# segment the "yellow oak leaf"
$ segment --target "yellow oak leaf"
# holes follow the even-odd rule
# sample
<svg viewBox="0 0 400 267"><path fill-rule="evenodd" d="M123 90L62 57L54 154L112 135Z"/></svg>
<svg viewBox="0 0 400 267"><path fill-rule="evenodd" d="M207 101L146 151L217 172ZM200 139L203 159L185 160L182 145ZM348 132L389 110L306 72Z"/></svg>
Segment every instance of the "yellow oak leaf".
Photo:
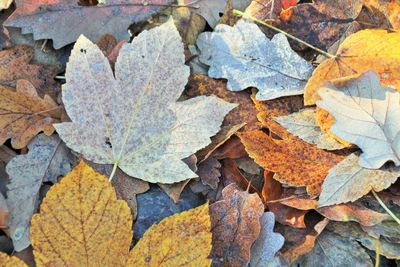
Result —
<svg viewBox="0 0 400 267"><path fill-rule="evenodd" d="M11 257L6 254L7 253L0 252L0 267L27 267L27 265L21 260L18 257L14 256Z"/></svg>
<svg viewBox="0 0 400 267"><path fill-rule="evenodd" d="M51 187L41 205L39 213L33 216L31 224L31 240L34 250L34 255L38 266L125 266L129 252L129 248L132 238L132 217L127 203L122 200L117 200L115 191L106 177L97 173L82 161L66 176L57 184Z"/></svg>
<svg viewBox="0 0 400 267"><path fill-rule="evenodd" d="M208 257L211 250L212 235L210 231L211 223L210 219L208 203L196 208L174 215L163 220L158 224L153 225L144 235L143 237L130 252L129 258L127 266L197 266L210 266L212 261Z"/></svg>
<svg viewBox="0 0 400 267"><path fill-rule="evenodd" d="M396 32L390 33L385 30L374 29L360 31L347 37L339 47L335 57L324 61L314 71L305 88L304 97L304 101L305 105L314 105L319 98L316 91L327 82L342 77L361 74L369 70L372 70L379 74L382 85L392 85L400 89L400 33Z"/></svg>

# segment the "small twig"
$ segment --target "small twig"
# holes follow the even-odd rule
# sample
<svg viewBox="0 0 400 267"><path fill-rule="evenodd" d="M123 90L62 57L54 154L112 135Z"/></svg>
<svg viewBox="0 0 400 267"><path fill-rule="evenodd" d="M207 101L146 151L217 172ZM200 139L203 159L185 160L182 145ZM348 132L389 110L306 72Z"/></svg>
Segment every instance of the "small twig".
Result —
<svg viewBox="0 0 400 267"><path fill-rule="evenodd" d="M329 53L310 44L286 32L278 28L258 19L243 12L238 10L234 9L232 13L238 16L242 16L244 18L249 19L260 24L278 32L283 34L289 38L298 42L320 53L329 58L336 58L336 56Z"/></svg>
<svg viewBox="0 0 400 267"><path fill-rule="evenodd" d="M373 190L371 190L372 193L377 200L378 202L387 213L400 225L400 220L386 205L380 198L377 193Z"/></svg>
<svg viewBox="0 0 400 267"><path fill-rule="evenodd" d="M375 261L375 267L379 267L380 263L380 249L381 251L380 243L379 239L375 241L376 256Z"/></svg>
<svg viewBox="0 0 400 267"><path fill-rule="evenodd" d="M54 77L56 78L54 79L65 80L66 79L65 76L59 75Z"/></svg>

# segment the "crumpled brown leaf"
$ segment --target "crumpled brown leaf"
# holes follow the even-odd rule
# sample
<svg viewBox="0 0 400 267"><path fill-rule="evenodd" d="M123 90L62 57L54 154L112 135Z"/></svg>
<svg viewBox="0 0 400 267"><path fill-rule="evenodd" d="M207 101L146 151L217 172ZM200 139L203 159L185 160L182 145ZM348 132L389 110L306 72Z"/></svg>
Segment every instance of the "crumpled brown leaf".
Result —
<svg viewBox="0 0 400 267"><path fill-rule="evenodd" d="M264 206L257 194L250 194L246 191L242 191L234 184L230 184L222 190L223 199L210 205L210 212L213 237L211 256L213 260L213 266L245 266L249 262L250 252L250 248L259 235L261 227L260 224L260 218L264 211Z"/></svg>

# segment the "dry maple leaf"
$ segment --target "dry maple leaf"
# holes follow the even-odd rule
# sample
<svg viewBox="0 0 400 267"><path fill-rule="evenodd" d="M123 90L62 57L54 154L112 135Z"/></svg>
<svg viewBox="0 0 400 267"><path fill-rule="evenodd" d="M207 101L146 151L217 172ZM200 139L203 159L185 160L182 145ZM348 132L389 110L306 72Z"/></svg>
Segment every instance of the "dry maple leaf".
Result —
<svg viewBox="0 0 400 267"><path fill-rule="evenodd" d="M370 71L359 77L348 79L343 82L338 86L331 84L321 88L318 92L322 100L318 101L317 105L327 111L332 115L335 121L329 130L334 134L340 138L357 145L363 152L360 156L359 162L362 167L375 169L380 168L386 161L393 161L397 167L400 165L400 125L398 122L400 119L400 93L389 87L382 87L380 83L379 78L374 72Z"/></svg>
<svg viewBox="0 0 400 267"><path fill-rule="evenodd" d="M37 265L39 266L124 266L128 257L129 247L132 237L132 219L129 208L125 201L117 200L115 192L107 178L97 173L82 161L66 176L58 183L51 187L43 201L40 208L40 213L34 215L31 224L31 240Z"/></svg>
<svg viewBox="0 0 400 267"><path fill-rule="evenodd" d="M11 219L9 225L15 251L21 251L30 245L29 236L29 225L33 214L36 210L38 206L39 196L39 191L43 182L49 182L56 183L59 176L65 175L70 171L72 160L69 151L56 135L48 137L43 134L39 134L28 146L29 152L24 155L19 155L13 158L6 166L6 171L10 178L10 182L7 186L7 203L10 209L11 215Z"/></svg>
<svg viewBox="0 0 400 267"><path fill-rule="evenodd" d="M205 32L199 35L197 42L198 47L201 50L200 61L210 66L208 76L214 78L226 78L228 81L227 86L228 90L235 91L240 91L250 87L255 87L259 90L256 96L257 100L268 100L290 95L299 95L303 93L306 80L310 77L312 70L312 66L292 50L287 40L286 36L280 33L276 35L270 40L266 37L256 24L242 19L232 27L222 24L218 25L213 32Z"/></svg>
<svg viewBox="0 0 400 267"><path fill-rule="evenodd" d="M400 176L400 168L395 168L391 167L380 170L374 170L363 168L358 164L359 160L358 156L355 154L351 154L331 169L326 177L322 186L322 191L319 197L318 207L320 207L347 202L354 201L369 193L372 190L379 192L391 186Z"/></svg>
<svg viewBox="0 0 400 267"><path fill-rule="evenodd" d="M279 174L279 177L273 177L283 183L293 186L306 186L307 192L310 196L315 196L320 194L321 186L329 170L344 158L343 157L320 149L297 138L292 138L281 140L276 140L270 137L262 131L253 131L251 132L237 133L250 157L254 159L257 164L268 170Z"/></svg>
<svg viewBox="0 0 400 267"><path fill-rule="evenodd" d="M25 147L32 138L42 130L46 135L50 135L55 131L51 123L58 122L61 115L61 107L56 104L48 95L45 95L43 99L38 96L36 90L30 82L23 80L18 80L16 90L9 88L0 86L0 143L3 144L7 139L12 138L11 143L14 148L19 149Z"/></svg>
<svg viewBox="0 0 400 267"><path fill-rule="evenodd" d="M213 266L246 266L249 261L251 247L260 234L260 218L264 211L264 206L257 194L249 194L248 192L239 190L235 184L230 184L222 190L223 199L210 205L210 212L213 238L211 256L213 260Z"/></svg>
<svg viewBox="0 0 400 267"><path fill-rule="evenodd" d="M118 39L129 39L128 30L129 25L140 21L150 17L155 13L159 11L161 7L172 3L174 1L168 0L151 0L144 2L140 0L107 0L105 4L94 6L89 6L79 5L78 1L74 0L16 0L16 4L17 8L4 24L6 27L13 27L22 28L22 33L32 33L35 40L42 39L52 39L54 48L58 49L68 44L73 42L82 34L87 35L90 39L98 41L104 34L108 33L114 36Z"/></svg>
<svg viewBox="0 0 400 267"><path fill-rule="evenodd" d="M183 44L171 18L167 23L138 35L131 44L126 44L121 48L115 67L115 78L108 61L98 47L82 36L78 40L72 52L66 71L66 83L63 87L63 100L67 112L72 122L58 124L54 126L61 137L70 148L84 155L87 159L99 164L113 164L129 175L151 182L172 183L197 176L182 160L210 143L210 137L217 133L225 115L236 106L218 98L201 96L180 102L176 102L183 90L189 75L189 67L184 65Z"/></svg>
<svg viewBox="0 0 400 267"><path fill-rule="evenodd" d="M361 74L369 70L373 70L379 74L381 82L385 85L391 85L400 88L400 56L400 33L396 32L390 33L385 30L363 30L349 36L344 41L339 47L335 57L324 61L314 71L305 88L304 97L304 103L307 105L314 105L319 98L317 94L318 89L328 81L347 76Z"/></svg>
<svg viewBox="0 0 400 267"><path fill-rule="evenodd" d="M208 203L196 208L176 214L161 221L161 222L150 227L131 251L126 266L132 267L141 266L211 266L211 259L208 258L211 248L212 235L210 231L211 224Z"/></svg>

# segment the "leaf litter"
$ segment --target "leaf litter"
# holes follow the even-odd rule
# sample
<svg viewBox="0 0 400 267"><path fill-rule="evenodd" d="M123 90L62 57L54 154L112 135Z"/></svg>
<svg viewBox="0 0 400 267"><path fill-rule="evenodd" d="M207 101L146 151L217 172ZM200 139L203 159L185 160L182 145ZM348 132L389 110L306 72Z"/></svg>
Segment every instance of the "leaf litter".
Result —
<svg viewBox="0 0 400 267"><path fill-rule="evenodd" d="M398 160L399 65L398 58L400 5L396 1L346 0L335 1L316 0L311 3L296 0L134 1L17 1L14 5L2 0L0 7L7 10L2 16L5 38L0 39L0 141L0 230L0 266L318 266L325 265L390 266L400 259L399 241L400 207Z"/></svg>

